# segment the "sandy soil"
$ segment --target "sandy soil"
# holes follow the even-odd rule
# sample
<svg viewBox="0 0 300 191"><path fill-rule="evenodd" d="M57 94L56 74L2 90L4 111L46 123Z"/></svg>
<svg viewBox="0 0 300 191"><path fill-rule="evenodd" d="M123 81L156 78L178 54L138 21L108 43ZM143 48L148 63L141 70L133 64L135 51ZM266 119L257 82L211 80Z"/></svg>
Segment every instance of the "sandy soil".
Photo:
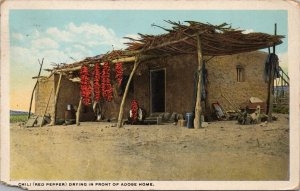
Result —
<svg viewBox="0 0 300 191"><path fill-rule="evenodd" d="M82 123L79 127L74 125L33 128L23 128L15 124L11 124L11 180L27 180L31 179L48 180L169 180L287 180L289 176L289 136L288 115L277 115L279 119L271 124L263 125L240 125L233 121L211 122L208 127L201 129L189 129L170 124L165 125L137 126L126 126L120 129L111 127L112 123L98 123L94 122Z"/></svg>

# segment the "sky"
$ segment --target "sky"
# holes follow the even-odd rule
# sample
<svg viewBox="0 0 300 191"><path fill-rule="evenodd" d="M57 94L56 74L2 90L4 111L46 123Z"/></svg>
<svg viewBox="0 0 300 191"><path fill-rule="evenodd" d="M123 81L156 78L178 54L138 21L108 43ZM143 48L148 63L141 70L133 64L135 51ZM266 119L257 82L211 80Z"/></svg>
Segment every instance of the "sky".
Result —
<svg viewBox="0 0 300 191"><path fill-rule="evenodd" d="M10 69L10 109L26 111L29 107L31 92L36 81L31 78L38 74L39 66L38 60L44 58L44 64L43 68L53 68L52 64L63 63L71 63L88 57L105 53L114 49L125 49L127 40L122 37L129 37L138 38L137 33L150 34L161 34L166 32L158 27L150 26L154 24L167 28L171 26L163 20L170 20L183 23L190 20L214 24L221 24L225 22L229 24L234 28L242 29L246 32L260 32L274 34L274 24L277 23L277 34L286 36L282 44L276 47L276 53L278 54L281 66L287 71L288 32L287 29L287 11L281 10L214 10L126 10L10 10L9 15ZM41 75L49 76L49 73L43 71Z"/></svg>

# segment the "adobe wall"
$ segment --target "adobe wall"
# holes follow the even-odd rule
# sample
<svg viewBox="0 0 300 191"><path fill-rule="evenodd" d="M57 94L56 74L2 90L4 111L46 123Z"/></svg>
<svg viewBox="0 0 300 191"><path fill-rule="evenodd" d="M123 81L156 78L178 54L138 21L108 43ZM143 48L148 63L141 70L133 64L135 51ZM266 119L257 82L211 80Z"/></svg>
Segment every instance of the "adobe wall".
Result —
<svg viewBox="0 0 300 191"><path fill-rule="evenodd" d="M56 118L59 119L64 119L65 111L67 108L67 104L71 104L76 108L78 108L80 96L80 83L75 83L69 80L64 76L63 75L61 82L61 87L58 98L57 107L57 114ZM118 96L118 86L115 82L114 77L114 73L111 74L111 79L113 83L113 101L109 102L104 101L102 105L103 113L105 119L109 119L116 118L118 117L119 109L121 102L122 96ZM92 121L95 119L95 115L93 110L92 105L87 106L82 105L82 107L80 117L80 121ZM132 99L132 93L129 93L126 100L125 106L126 108L130 108L130 103ZM55 85L56 87L59 79L59 75L55 75ZM124 112L124 117L128 118L128 112Z"/></svg>
<svg viewBox="0 0 300 191"><path fill-rule="evenodd" d="M59 119L65 119L65 112L67 109L67 105L72 104L75 110L76 109L77 110L79 104L80 96L80 83L76 82L73 82L68 79L63 75L62 77L60 90L57 102L57 114L56 118ZM95 115L91 103L91 105L88 106L82 105L80 116L80 121L92 121L95 119ZM55 86L57 87L58 82L59 78L59 75L55 75Z"/></svg>
<svg viewBox="0 0 300 191"><path fill-rule="evenodd" d="M59 93L57 101L57 113L56 118L59 119L64 119L64 114L68 104L72 104L74 106L78 107L80 96L80 85L79 83L75 83L69 80L63 75L61 80L61 84ZM55 88L57 88L59 77L59 76L57 73L55 76Z"/></svg>
<svg viewBox="0 0 300 191"><path fill-rule="evenodd" d="M208 71L208 104L210 109L212 103L219 102L225 110L229 110L233 109L229 102L221 96L221 90L226 97L236 106L246 101L251 97L257 97L265 101L267 100L267 83L264 82L264 65L267 54L260 52L250 52L251 53L235 54L237 55L214 57L205 65ZM187 112L192 112L194 107L193 97L194 95L194 74L197 68L197 55L179 55L177 56L155 59L141 63L133 79L134 91L128 94L126 100L124 107L124 118L128 117L132 99L135 98L141 107L145 109L147 114L150 115L150 70L162 69L166 69L166 112L175 112L184 114ZM57 118L63 119L67 104L72 104L77 108L80 94L80 83L74 83L63 77L57 105ZM54 85L54 77L56 85L60 75L56 75L46 81L42 82L38 85L36 96L36 113L41 115L44 111L47 103L51 89ZM115 82L114 77L115 75L113 71L110 78L113 83L113 100L110 102L104 102L103 107L103 113L106 119L117 119L122 98L118 93L118 86ZM80 121L93 120L95 116L92 110L92 106L85 106L82 111ZM244 82L237 82L236 65L243 65L245 78ZM53 91L47 113L53 114L54 100L54 89ZM131 69L130 67L124 72L125 76L130 74Z"/></svg>
<svg viewBox="0 0 300 191"><path fill-rule="evenodd" d="M233 108L227 100L221 96L221 91L230 102L237 107L242 103L246 101L251 97L257 97L266 102L267 100L267 90L268 84L264 80L264 66L267 54L262 52L257 51L255 52L245 53L241 54L237 54L229 56L222 56L213 58L206 66L208 71L208 97L210 105L215 102L219 102L225 110L232 110ZM240 65L244 67L245 80L242 82L237 82L237 75L236 66Z"/></svg>
<svg viewBox="0 0 300 191"><path fill-rule="evenodd" d="M35 113L38 115L43 115L48 101L51 90L52 89L52 93L50 99L47 111L47 115L49 113L52 117L54 114L54 98L55 94L54 93L56 89L59 78L59 74L53 74L49 79L45 80L40 80L36 90L35 99ZM62 77L60 90L57 101L57 112L56 119L64 119L65 115L65 111L68 104L72 104L73 106L78 107L80 95L80 83L75 83L69 80L63 75ZM91 106L83 106L81 114L80 121L90 121L94 119L94 114Z"/></svg>
<svg viewBox="0 0 300 191"><path fill-rule="evenodd" d="M197 67L197 59L196 55L181 55L177 56L157 59L141 63L140 69L134 79L134 85L136 90L134 93L141 107L143 107L149 114L150 110L150 70L162 69L166 68L166 112L176 112L181 113L192 112L193 108L194 80L194 72Z"/></svg>
<svg viewBox="0 0 300 191"><path fill-rule="evenodd" d="M113 87L113 98L111 102L103 101L103 114L106 119L117 119L118 117L120 107L123 95L118 95L119 87L115 80L115 74L113 70L111 73L111 79L110 77ZM124 105L124 109L123 118L126 119L129 117L129 111L131 107L131 102L134 98L134 96L133 92L128 91L128 92ZM127 75L129 76L132 69L132 67L128 67L123 71L123 75ZM134 93L138 91L143 91L143 89L139 89L141 88L135 86L135 83L134 86ZM134 76L133 80L133 84L136 81ZM128 64L132 66L133 66L133 63Z"/></svg>
<svg viewBox="0 0 300 191"><path fill-rule="evenodd" d="M39 82L37 85L35 95L35 114L38 115L43 115L46 109L47 104L50 97L50 98L49 104L47 109L46 114L50 114L52 116L54 112L53 107L54 109L54 77L53 74L50 78L43 80L39 80ZM50 92L51 94L51 98L50 96ZM52 94L51 91L51 89L52 90Z"/></svg>
<svg viewBox="0 0 300 191"><path fill-rule="evenodd" d="M224 95L236 106L238 106L249 99L251 97L257 97L266 102L267 96L267 83L265 83L263 75L264 71L264 65L267 54L260 52L249 52L251 53L246 53L227 56L215 57L210 60L206 65L208 72L208 107L211 108L211 104L215 102L219 102L225 110L230 110L234 108L221 96L220 90L222 89ZM178 56L156 59L142 63L134 79L135 89L134 94L142 107L149 113L150 109L150 70L166 68L166 112L176 112L184 114L184 113L193 111L194 105L193 99L194 93L194 73L197 68L197 55L180 55ZM241 82L237 82L236 73L236 65L242 65L244 68L245 81Z"/></svg>

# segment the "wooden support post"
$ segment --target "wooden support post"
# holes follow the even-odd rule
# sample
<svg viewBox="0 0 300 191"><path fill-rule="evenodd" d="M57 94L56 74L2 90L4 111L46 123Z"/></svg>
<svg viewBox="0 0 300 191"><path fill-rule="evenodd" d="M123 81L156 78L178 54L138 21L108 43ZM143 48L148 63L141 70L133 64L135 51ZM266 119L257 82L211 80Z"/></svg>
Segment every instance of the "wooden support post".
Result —
<svg viewBox="0 0 300 191"><path fill-rule="evenodd" d="M50 93L46 107L44 113L42 117L42 121L40 125L40 127L42 127L44 119L45 116L49 105L50 99L52 94L53 88L52 88Z"/></svg>
<svg viewBox="0 0 300 191"><path fill-rule="evenodd" d="M125 101L127 96L130 84L130 83L137 68L140 62L139 57L138 55L137 57L134 64L133 70L132 70L128 80L126 86L123 96L120 107L119 115L118 118L117 127L120 128L123 126L123 113Z"/></svg>
<svg viewBox="0 0 300 191"><path fill-rule="evenodd" d="M29 110L28 115L28 120L30 118L31 114L32 103L35 90L37 86L41 72L43 64L44 59L44 57L40 63L39 59L38 61L40 65L39 74L38 72L37 80L34 87L32 91L31 97Z"/></svg>
<svg viewBox="0 0 300 191"><path fill-rule="evenodd" d="M51 125L55 125L56 124L56 120L57 106L57 101L58 97L61 84L62 75L62 71L60 74L58 83L56 88L54 102L54 114L53 118L51 122Z"/></svg>
<svg viewBox="0 0 300 191"><path fill-rule="evenodd" d="M79 126L80 124L80 115L82 104L82 98L80 98L80 99L77 110L76 115L76 125Z"/></svg>
<svg viewBox="0 0 300 191"><path fill-rule="evenodd" d="M197 47L198 65L198 75L197 92L196 103L195 108L195 112L194 127L197 128L201 128L201 88L202 72L202 68L203 60L201 44L200 35L197 35Z"/></svg>
<svg viewBox="0 0 300 191"><path fill-rule="evenodd" d="M267 111L268 119L269 122L272 122L272 118L273 102L273 96L274 80L274 68L273 63L270 63L269 74L270 72L269 76L268 91L268 107Z"/></svg>
<svg viewBox="0 0 300 191"><path fill-rule="evenodd" d="M272 118L273 104L273 98L274 80L275 66L272 64L275 64L270 62L269 75L269 82L268 86L269 84L268 91L268 107L267 111L268 119L269 122L272 122ZM275 22L275 36L277 33L277 25ZM275 54L275 43L273 46L273 54Z"/></svg>

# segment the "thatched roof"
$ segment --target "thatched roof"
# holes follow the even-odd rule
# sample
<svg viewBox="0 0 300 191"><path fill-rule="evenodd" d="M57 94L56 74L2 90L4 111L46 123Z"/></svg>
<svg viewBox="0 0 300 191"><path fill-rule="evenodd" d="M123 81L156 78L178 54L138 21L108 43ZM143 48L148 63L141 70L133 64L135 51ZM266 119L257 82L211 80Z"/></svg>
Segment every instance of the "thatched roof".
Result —
<svg viewBox="0 0 300 191"><path fill-rule="evenodd" d="M139 33L140 37L139 39L135 39L127 37L123 37L130 40L130 42L126 43L128 46L126 50L114 50L105 54L92 57L88 57L83 60L70 64L60 65L52 69L48 69L48 71L56 71L60 70L71 71L79 70L82 64L92 65L96 63L101 63L108 61L115 63L119 61L124 62L133 62L137 54L146 55L146 59L160 56L186 54L195 54L197 50L196 43L197 42L196 35L200 35L203 56L215 56L228 55L253 51L281 44L281 39L285 37L281 35L271 35L264 33L252 33L244 34L242 30L234 29L229 25L225 23L220 25L214 25L191 21L186 21L187 25L182 24L170 21L165 21L173 26L170 30L159 26L156 26L162 28L168 33L157 35L145 35Z"/></svg>
<svg viewBox="0 0 300 191"><path fill-rule="evenodd" d="M135 59L131 57L135 55L135 51L115 50L112 51L105 54L101 54L93 57L86 57L85 59L69 64L58 65L52 69L47 69L47 71L51 71L60 70L58 71L64 70L68 71L68 70L72 71L77 70L79 70L83 64L92 65L93 65L96 63L102 63L107 61L116 63L119 59L121 61L119 62L124 62L124 58L126 62L126 59L127 61L129 57L131 62L132 61Z"/></svg>
<svg viewBox="0 0 300 191"><path fill-rule="evenodd" d="M244 34L242 30L234 29L229 25L225 23L218 25L205 24L203 23L192 21L186 21L187 25L182 24L170 21L165 21L173 26L170 30L159 26L158 27L162 28L168 33L160 35L149 35L139 34L141 39L126 38L132 41L128 43L128 50L133 50L142 52L144 54L166 54L195 53L196 49L196 35L200 35L203 55L210 56L230 55L244 52L248 52L270 47L274 45L277 45L282 43L281 39L285 36L277 35L271 35L263 33L254 33Z"/></svg>

